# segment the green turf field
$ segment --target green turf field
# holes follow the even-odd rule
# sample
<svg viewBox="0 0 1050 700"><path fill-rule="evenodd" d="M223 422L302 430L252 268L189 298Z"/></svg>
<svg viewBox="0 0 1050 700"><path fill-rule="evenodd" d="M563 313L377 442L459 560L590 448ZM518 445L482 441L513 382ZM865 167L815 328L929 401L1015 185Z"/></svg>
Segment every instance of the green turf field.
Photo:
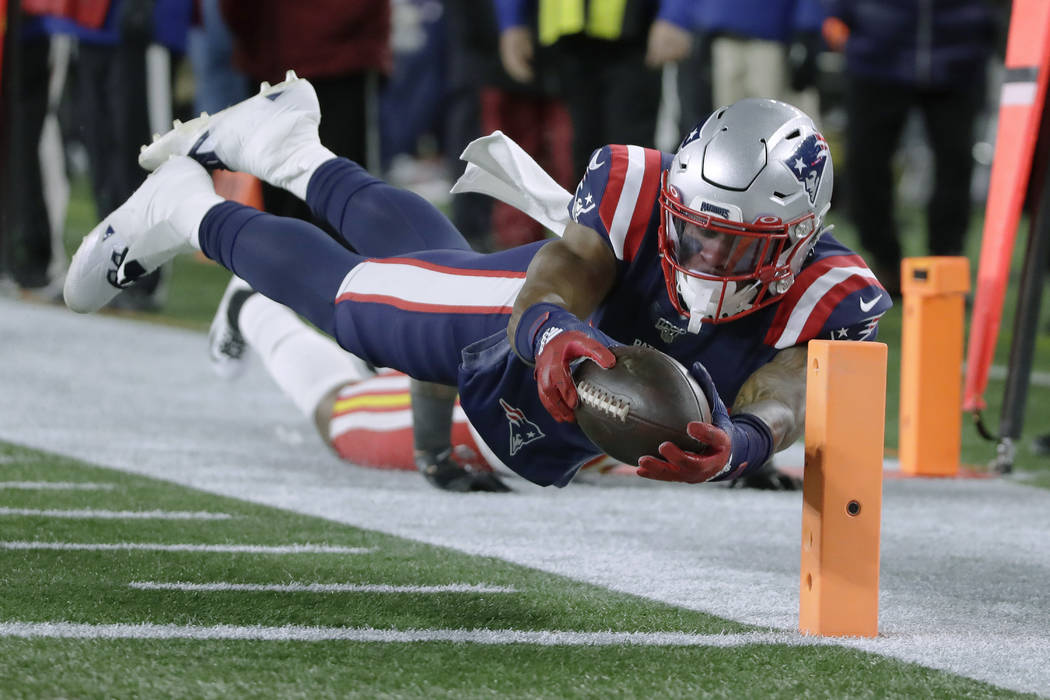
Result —
<svg viewBox="0 0 1050 700"><path fill-rule="evenodd" d="M331 697L530 697L569 698L824 697L977 698L1021 696L975 681L838 646L784 644L789 633L761 629L576 582L495 559L477 557L313 518L221 497L0 442L0 696L5 698L230 697L326 698ZM358 587L350 590L315 590L324 583ZM235 590L234 585L280 586L265 590ZM329 548L324 552L283 550L292 546ZM185 590L191 584L210 584L220 590Z"/></svg>
<svg viewBox="0 0 1050 700"><path fill-rule="evenodd" d="M148 320L179 325L203 330L207 328L228 279L228 273L213 263L200 261L191 256L181 256L176 260L167 305L158 314L129 314ZM1050 431L1050 382L1032 384L1029 389L1025 428L1018 446L1015 468L1019 475L1034 484L1050 488L1050 457L1033 455L1030 448L1031 438ZM881 321L879 337L889 347L886 446L891 452L897 447L900 357L901 307L898 303ZM1027 235L1027 223L1023 223L1019 234L994 364L1005 368L1009 352L1024 245ZM82 180L74 183L67 228L67 248L72 252L96 221L94 209L87 196L86 183ZM982 439L974 426L969 414L963 417L962 444L962 462L983 469L995 455L995 444ZM1050 309L1044 304L1033 369L1041 373L1050 373ZM1004 379L991 378L988 386L986 420L992 431L997 430ZM837 215L833 207L831 222L835 224L835 235L846 244L859 249L855 233L842 213ZM982 222L978 215L973 223L968 246L972 277L976 277ZM923 255L924 235L902 235L902 241L907 255ZM906 209L902 214L902 230L923 231L920 212Z"/></svg>

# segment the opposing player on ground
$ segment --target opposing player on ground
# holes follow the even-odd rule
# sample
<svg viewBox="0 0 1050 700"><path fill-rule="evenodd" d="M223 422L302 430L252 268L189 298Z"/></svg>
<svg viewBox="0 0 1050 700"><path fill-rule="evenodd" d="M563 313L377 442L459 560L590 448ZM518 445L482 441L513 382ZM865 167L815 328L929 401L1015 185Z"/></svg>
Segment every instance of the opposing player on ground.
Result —
<svg viewBox="0 0 1050 700"><path fill-rule="evenodd" d="M334 341L306 324L290 309L254 291L242 280L233 276L223 295L209 333L209 353L212 367L219 376L232 381L242 375L252 357L259 361L281 390L307 418L313 421L323 442L340 457L358 466L380 469L420 470L431 484L443 490L500 492L509 489L492 470L502 466L487 456L484 443L477 439L453 394L447 411L443 394L430 401L440 386L414 381L402 373L386 369L377 370L340 348ZM591 473L631 474L632 470L610 458L603 456L584 466ZM419 420L433 424L433 431L414 429Z"/></svg>
<svg viewBox="0 0 1050 700"><path fill-rule="evenodd" d="M293 311L252 290L249 285L234 275L224 293L209 332L209 354L214 371L229 381L241 375L251 355L257 358L281 390L316 427L323 442L339 456L357 465L388 469L418 469L433 486L444 490L501 492L509 489L493 472L472 435L461 410L453 411L454 389L414 381L392 370L377 371L302 321ZM413 430L413 426L423 421L423 430Z"/></svg>
<svg viewBox="0 0 1050 700"><path fill-rule="evenodd" d="M349 351L376 366L395 368L422 380L458 386L463 409L486 444L502 463L536 484L564 486L598 450L572 422L577 399L570 372L573 362L586 358L608 367L615 361L609 347L619 342L651 345L684 362L707 394L713 421L687 426L699 445L694 453L668 443L639 462L640 477L691 482L737 478L798 438L804 425L805 344L812 338L870 340L891 301L863 261L824 231L834 175L827 145L806 114L781 102L751 99L720 109L690 133L674 155L633 146L608 146L596 151L571 203L571 219L561 238L490 254L473 253L441 214L412 194L391 188L349 161L335 157L316 138L320 115L309 83L293 78L221 113L180 126L145 150L141 163L156 169L139 190L86 237L70 268L64 295L70 308L87 313L101 307L121 290L181 251L198 248L264 294L303 315ZM357 250L373 249L372 258L350 252L308 223L276 217L218 198L202 165L246 171L303 199ZM385 240L397 240L388 258L380 250ZM401 254L417 238L420 253Z"/></svg>

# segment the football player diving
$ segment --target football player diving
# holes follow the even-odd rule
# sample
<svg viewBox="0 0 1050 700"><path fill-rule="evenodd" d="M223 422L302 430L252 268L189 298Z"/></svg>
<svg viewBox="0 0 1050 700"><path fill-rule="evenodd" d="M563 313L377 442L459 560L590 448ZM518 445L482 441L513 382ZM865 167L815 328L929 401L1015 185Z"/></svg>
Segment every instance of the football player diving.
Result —
<svg viewBox="0 0 1050 700"><path fill-rule="evenodd" d="M267 297L297 312L369 365L399 370L418 380L458 387L462 408L494 460L536 484L563 486L600 451L573 422L577 398L570 369L583 358L609 368L614 344L645 344L665 352L687 366L712 405L712 423L691 422L686 430L698 443L691 451L668 442L639 462L637 474L646 478L694 483L737 478L759 468L800 436L804 427L806 343L813 338L872 340L891 300L862 259L826 232L834 173L827 145L810 118L794 107L768 99L748 99L720 109L687 135L674 155L635 146L611 145L595 151L574 196L563 237L488 254L474 252L439 210L412 193L389 186L354 163L334 156L318 139L319 107L309 82L293 77L217 114L181 124L143 150L139 162L153 172L138 190L85 237L71 264L63 295L73 311L95 312L133 282L181 252L198 249ZM218 197L212 186L206 167L244 171L295 194L341 235L356 254L308 222L277 217Z"/></svg>

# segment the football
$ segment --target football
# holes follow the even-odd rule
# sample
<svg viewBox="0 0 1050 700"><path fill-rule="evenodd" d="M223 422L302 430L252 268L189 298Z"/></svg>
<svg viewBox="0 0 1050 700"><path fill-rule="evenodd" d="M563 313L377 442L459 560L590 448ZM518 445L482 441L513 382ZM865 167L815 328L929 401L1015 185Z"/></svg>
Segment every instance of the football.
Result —
<svg viewBox="0 0 1050 700"><path fill-rule="evenodd" d="M686 450L696 451L701 445L686 433L687 423L694 421L711 422L710 406L702 390L686 369L671 357L655 349L641 346L620 346L611 348L618 361L607 371L588 359L577 366L573 374L579 399L575 412L576 421L587 437L608 455L628 465L636 465L642 455L659 455L658 446L667 440Z"/></svg>

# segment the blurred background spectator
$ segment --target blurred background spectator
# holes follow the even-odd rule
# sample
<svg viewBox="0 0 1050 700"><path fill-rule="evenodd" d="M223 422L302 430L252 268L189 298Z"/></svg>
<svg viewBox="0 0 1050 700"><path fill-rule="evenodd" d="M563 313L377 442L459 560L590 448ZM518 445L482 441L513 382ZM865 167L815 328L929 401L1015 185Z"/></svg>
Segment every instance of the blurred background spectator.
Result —
<svg viewBox="0 0 1050 700"><path fill-rule="evenodd" d="M195 113L205 112L214 113L248 97L254 87L247 76L233 65L233 38L222 14L219 0L197 0L197 21L190 29L187 41L187 55L192 69L194 84L193 104Z"/></svg>
<svg viewBox="0 0 1050 700"><path fill-rule="evenodd" d="M447 38L446 4L440 0L391 0L392 24L391 29L392 69L379 94L381 172L416 168L422 171L438 166L443 117L443 111L447 78L446 53L454 48ZM407 173L394 172L395 179L412 177ZM432 195L447 197L446 191Z"/></svg>
<svg viewBox="0 0 1050 700"><path fill-rule="evenodd" d="M168 52L182 54L192 10L192 0L117 0L75 3L64 0L23 0L23 11L35 17L28 26L43 34L61 35L75 38L75 58L72 68L76 120L71 135L84 146L94 203L100 218L124 202L146 177L137 162L139 147L150 139L151 118L147 73L151 70L164 72L151 81L162 85L154 102L155 115L162 113L170 120L170 62ZM43 92L30 97L34 107L22 113L22 137L31 138L21 162L31 169L35 164L29 153L37 148L49 81L46 61L41 61L47 50L34 42L28 48L34 84L25 88ZM150 275L112 302L115 307L156 310L164 301L164 280L170 268L165 267ZM29 205L24 214L36 223L49 220L37 212L39 202Z"/></svg>
<svg viewBox="0 0 1050 700"><path fill-rule="evenodd" d="M831 48L845 52L847 130L846 177L851 215L874 272L893 296L900 295L900 262L902 255L899 228L895 211L893 162L898 143L911 110L920 113L934 161L933 189L926 209L927 244L930 255L962 255L971 212L970 186L973 169L974 127L986 93L986 69L998 32L992 0L824 0L829 16L825 24L825 36Z"/></svg>
<svg viewBox="0 0 1050 700"><path fill-rule="evenodd" d="M45 293L64 264L65 255L53 239L52 217L46 206L41 161L38 151L49 106L50 38L42 17L37 15L13 16L8 28L6 55L10 57L4 64L2 132L4 139L6 181L0 217L3 232L0 239L3 249L1 273L9 275L14 285L25 293Z"/></svg>
<svg viewBox="0 0 1050 700"><path fill-rule="evenodd" d="M693 32L692 47L688 55L677 64L675 79L673 87L678 97L678 116L676 123L679 138L705 119L714 110L711 61L711 37L701 24L705 9L703 0L699 0L692 6L690 23ZM677 146L678 140L672 145Z"/></svg>
<svg viewBox="0 0 1050 700"><path fill-rule="evenodd" d="M747 97L768 97L784 101L799 107L819 123L820 113L816 84L817 72L817 57L822 48L821 28L825 13L818 0L698 0L696 7L698 27L711 41L712 91L715 106L725 106Z"/></svg>
<svg viewBox="0 0 1050 700"><path fill-rule="evenodd" d="M474 138L501 130L530 153L559 184L569 189L574 187L579 174L572 171L572 123L560 95L561 91L551 64L552 57L547 49L539 47L534 55L531 79L524 81L514 80L504 68L499 53L499 34L494 6L489 2L476 3L469 0L447 0L449 48L449 106L446 144L448 155L453 158L452 175L458 178L465 164L458 160L459 153ZM453 221L459 226L463 207L477 207L478 212L489 212L485 224L492 232L491 239L477 249L503 249L542 239L546 235L543 227L521 212L501 202L494 202L483 196L481 207L473 203L475 195L458 195L453 201ZM461 204L455 200L465 197Z"/></svg>
<svg viewBox="0 0 1050 700"><path fill-rule="evenodd" d="M393 0L393 37L394 69L381 94L383 168L387 181L414 191L442 207L476 250L501 249L541 239L546 235L542 226L520 211L482 195L470 194L449 195L450 184L462 173L465 165L458 156L472 140L499 129L519 143L565 188L575 184L571 161L571 125L568 113L557 96L557 83L545 64L547 51L539 51L534 79L526 84L511 79L502 66L498 51L498 32L493 5L463 0Z"/></svg>
<svg viewBox="0 0 1050 700"><path fill-rule="evenodd" d="M573 125L573 159L575 178L582 177L593 150L609 143L654 146L662 86L662 67L686 58L692 49L693 0L535 0L495 0L500 32L500 55L506 71L516 80L526 84L534 79L537 46L553 48L553 66Z"/></svg>
<svg viewBox="0 0 1050 700"><path fill-rule="evenodd" d="M319 130L322 142L336 154L351 159L378 173L379 163L378 82L391 68L390 28L391 12L389 0L314 0L310 2L293 2L286 0L219 0L222 14L233 38L234 64L256 84L262 81L273 83L283 80L286 70L292 69L301 77L309 79L316 91L323 116ZM263 198L266 210L278 215L312 219L307 206L289 193L264 185Z"/></svg>

